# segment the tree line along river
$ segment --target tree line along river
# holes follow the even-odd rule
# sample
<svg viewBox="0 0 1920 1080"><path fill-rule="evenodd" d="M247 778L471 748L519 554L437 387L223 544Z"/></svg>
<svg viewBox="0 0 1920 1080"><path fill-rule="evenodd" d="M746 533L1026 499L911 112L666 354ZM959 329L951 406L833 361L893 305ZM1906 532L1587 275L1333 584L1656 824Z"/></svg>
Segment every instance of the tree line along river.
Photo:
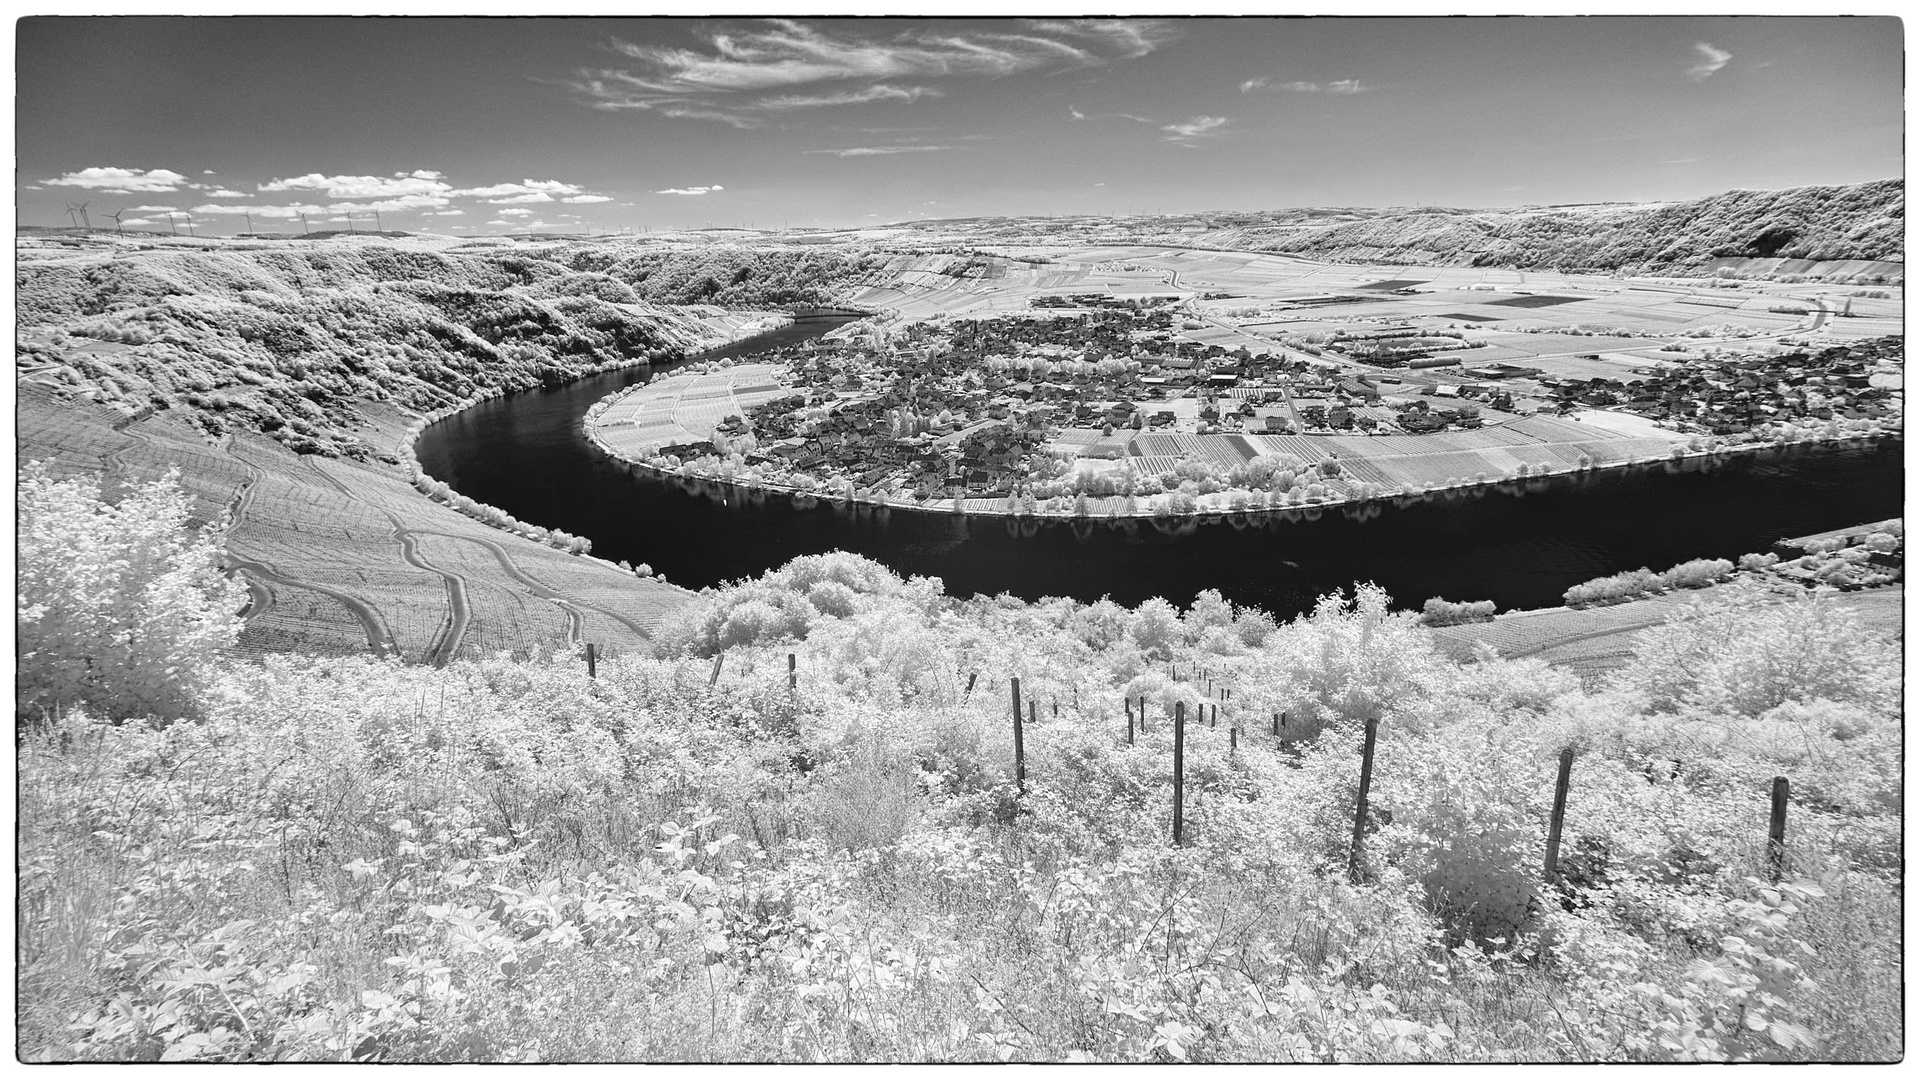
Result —
<svg viewBox="0 0 1920 1080"><path fill-rule="evenodd" d="M598 557L648 564L675 584L696 588L757 575L800 555L842 549L874 558L900 573L939 576L950 593L1111 598L1128 606L1157 595L1183 605L1204 588L1286 618L1311 609L1318 596L1368 580L1383 586L1401 606L1417 607L1426 599L1493 600L1503 609L1556 606L1569 585L1642 565L1658 570L1689 559L1763 552L1776 540L1901 515L1903 492L1903 439L1886 439L1862 445L1770 448L1708 460L1650 464L1370 504L1173 522L1078 522L980 518L814 501L656 476L608 457L587 441L580 420L592 403L655 372L634 368L487 401L429 427L416 445L423 468L456 490L527 521L589 538ZM818 336L847 319L802 321L704 355L703 359L748 356Z"/></svg>

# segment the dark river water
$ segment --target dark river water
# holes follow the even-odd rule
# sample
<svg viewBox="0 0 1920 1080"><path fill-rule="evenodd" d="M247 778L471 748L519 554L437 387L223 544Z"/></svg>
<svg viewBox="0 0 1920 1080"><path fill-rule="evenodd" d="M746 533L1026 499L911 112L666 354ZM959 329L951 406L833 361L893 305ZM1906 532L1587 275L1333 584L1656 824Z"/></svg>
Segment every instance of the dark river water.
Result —
<svg viewBox="0 0 1920 1080"><path fill-rule="evenodd" d="M950 593L1111 598L1128 606L1157 595L1183 606L1204 588L1286 618L1310 609L1318 596L1363 581L1379 583L1403 606L1417 607L1429 597L1494 601L1503 609L1557 605L1565 588L1593 577L1644 566L1658 570L1695 557L1735 558L1789 537L1901 515L1903 495L1902 440L1891 439L1854 447L1793 447L1732 456L1716 463L1659 464L1388 503L1178 525L1026 522L821 504L802 509L787 495L759 496L720 486L656 479L602 454L584 437L579 420L592 402L650 376L640 367L490 401L429 427L416 448L424 470L472 498L500 507L522 520L588 537L598 557L649 564L676 584L696 588L759 574L800 555L843 549L871 557L902 573L939 576ZM797 323L711 355L743 355L824 333L839 321Z"/></svg>

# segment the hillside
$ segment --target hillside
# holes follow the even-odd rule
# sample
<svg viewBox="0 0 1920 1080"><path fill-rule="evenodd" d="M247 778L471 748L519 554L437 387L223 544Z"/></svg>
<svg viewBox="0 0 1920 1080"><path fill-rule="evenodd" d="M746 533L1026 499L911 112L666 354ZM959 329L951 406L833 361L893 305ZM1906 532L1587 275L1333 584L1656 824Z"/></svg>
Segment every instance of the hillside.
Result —
<svg viewBox="0 0 1920 1080"><path fill-rule="evenodd" d="M1530 211L1403 211L1365 221L1337 224L1258 244L1259 249L1336 261L1494 266L1522 269L1592 269L1644 273L1696 273L1719 258L1778 258L1823 261L1852 260L1903 261L1904 181L1896 179L1843 187L1812 187L1774 191L1735 191L1698 200L1649 206L1610 206Z"/></svg>
<svg viewBox="0 0 1920 1080"><path fill-rule="evenodd" d="M1891 179L1861 184L1766 191L1734 191L1691 201L1661 204L1599 204L1483 210L1439 208L1294 208L1127 217L1023 217L914 222L833 235L848 240L1026 245L1035 243L1152 244L1286 254L1336 263L1462 266L1684 275L1752 264L1743 276L1881 283L1904 280L1904 180Z"/></svg>

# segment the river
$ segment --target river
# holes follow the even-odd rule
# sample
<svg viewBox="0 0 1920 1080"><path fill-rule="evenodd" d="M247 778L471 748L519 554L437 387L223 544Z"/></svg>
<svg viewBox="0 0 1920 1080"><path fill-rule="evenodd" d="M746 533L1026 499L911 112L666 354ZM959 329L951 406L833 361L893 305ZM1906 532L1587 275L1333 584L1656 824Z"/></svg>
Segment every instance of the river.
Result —
<svg viewBox="0 0 1920 1080"><path fill-rule="evenodd" d="M1416 607L1434 595L1457 601L1494 600L1502 610L1556 605L1566 587L1594 577L1644 566L1658 570L1688 559L1766 551L1774 540L1901 515L1904 441L1894 438L1859 446L1775 448L1706 461L1641 466L1366 506L1173 525L1015 521L819 503L803 510L786 495L755 495L717 485L660 479L602 455L584 436L579 419L593 402L651 375L642 367L488 401L428 428L416 447L424 469L461 492L527 521L588 537L598 557L649 564L676 584L696 588L759 574L796 556L842 549L872 557L901 573L939 576L950 593L1111 598L1128 606L1158 595L1183 606L1207 587L1285 618L1311 609L1317 597L1360 581L1378 582L1403 606ZM709 355L741 356L817 336L845 319L796 323Z"/></svg>

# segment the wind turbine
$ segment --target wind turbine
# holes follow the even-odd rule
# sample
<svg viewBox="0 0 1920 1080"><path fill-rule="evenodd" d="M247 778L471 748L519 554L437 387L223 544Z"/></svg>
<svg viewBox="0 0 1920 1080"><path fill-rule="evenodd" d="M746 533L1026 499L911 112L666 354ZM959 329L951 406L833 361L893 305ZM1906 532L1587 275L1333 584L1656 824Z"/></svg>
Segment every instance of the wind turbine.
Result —
<svg viewBox="0 0 1920 1080"><path fill-rule="evenodd" d="M372 211L376 219L376 232L384 232L379 213L377 210Z"/></svg>
<svg viewBox="0 0 1920 1080"><path fill-rule="evenodd" d="M243 215L246 219L247 231L249 235L253 233L253 228L251 221L250 212L243 209Z"/></svg>
<svg viewBox="0 0 1920 1080"><path fill-rule="evenodd" d="M87 214L87 208L90 202L81 202L77 204L68 203L70 217L77 212L80 220L75 223L78 228L84 221L84 227L91 232L90 218Z"/></svg>
<svg viewBox="0 0 1920 1080"><path fill-rule="evenodd" d="M120 223L125 210L122 209L109 216L116 222L116 233L120 235L124 235L124 230Z"/></svg>
<svg viewBox="0 0 1920 1080"><path fill-rule="evenodd" d="M310 233L310 229L306 212L298 212L298 216L303 224L303 234Z"/></svg>
<svg viewBox="0 0 1920 1080"><path fill-rule="evenodd" d="M197 238L197 233L195 230L194 223L190 213L182 212L186 218L189 229L190 236Z"/></svg>
<svg viewBox="0 0 1920 1080"><path fill-rule="evenodd" d="M174 213L170 211L167 216L172 234L177 236L178 229L176 217Z"/></svg>

